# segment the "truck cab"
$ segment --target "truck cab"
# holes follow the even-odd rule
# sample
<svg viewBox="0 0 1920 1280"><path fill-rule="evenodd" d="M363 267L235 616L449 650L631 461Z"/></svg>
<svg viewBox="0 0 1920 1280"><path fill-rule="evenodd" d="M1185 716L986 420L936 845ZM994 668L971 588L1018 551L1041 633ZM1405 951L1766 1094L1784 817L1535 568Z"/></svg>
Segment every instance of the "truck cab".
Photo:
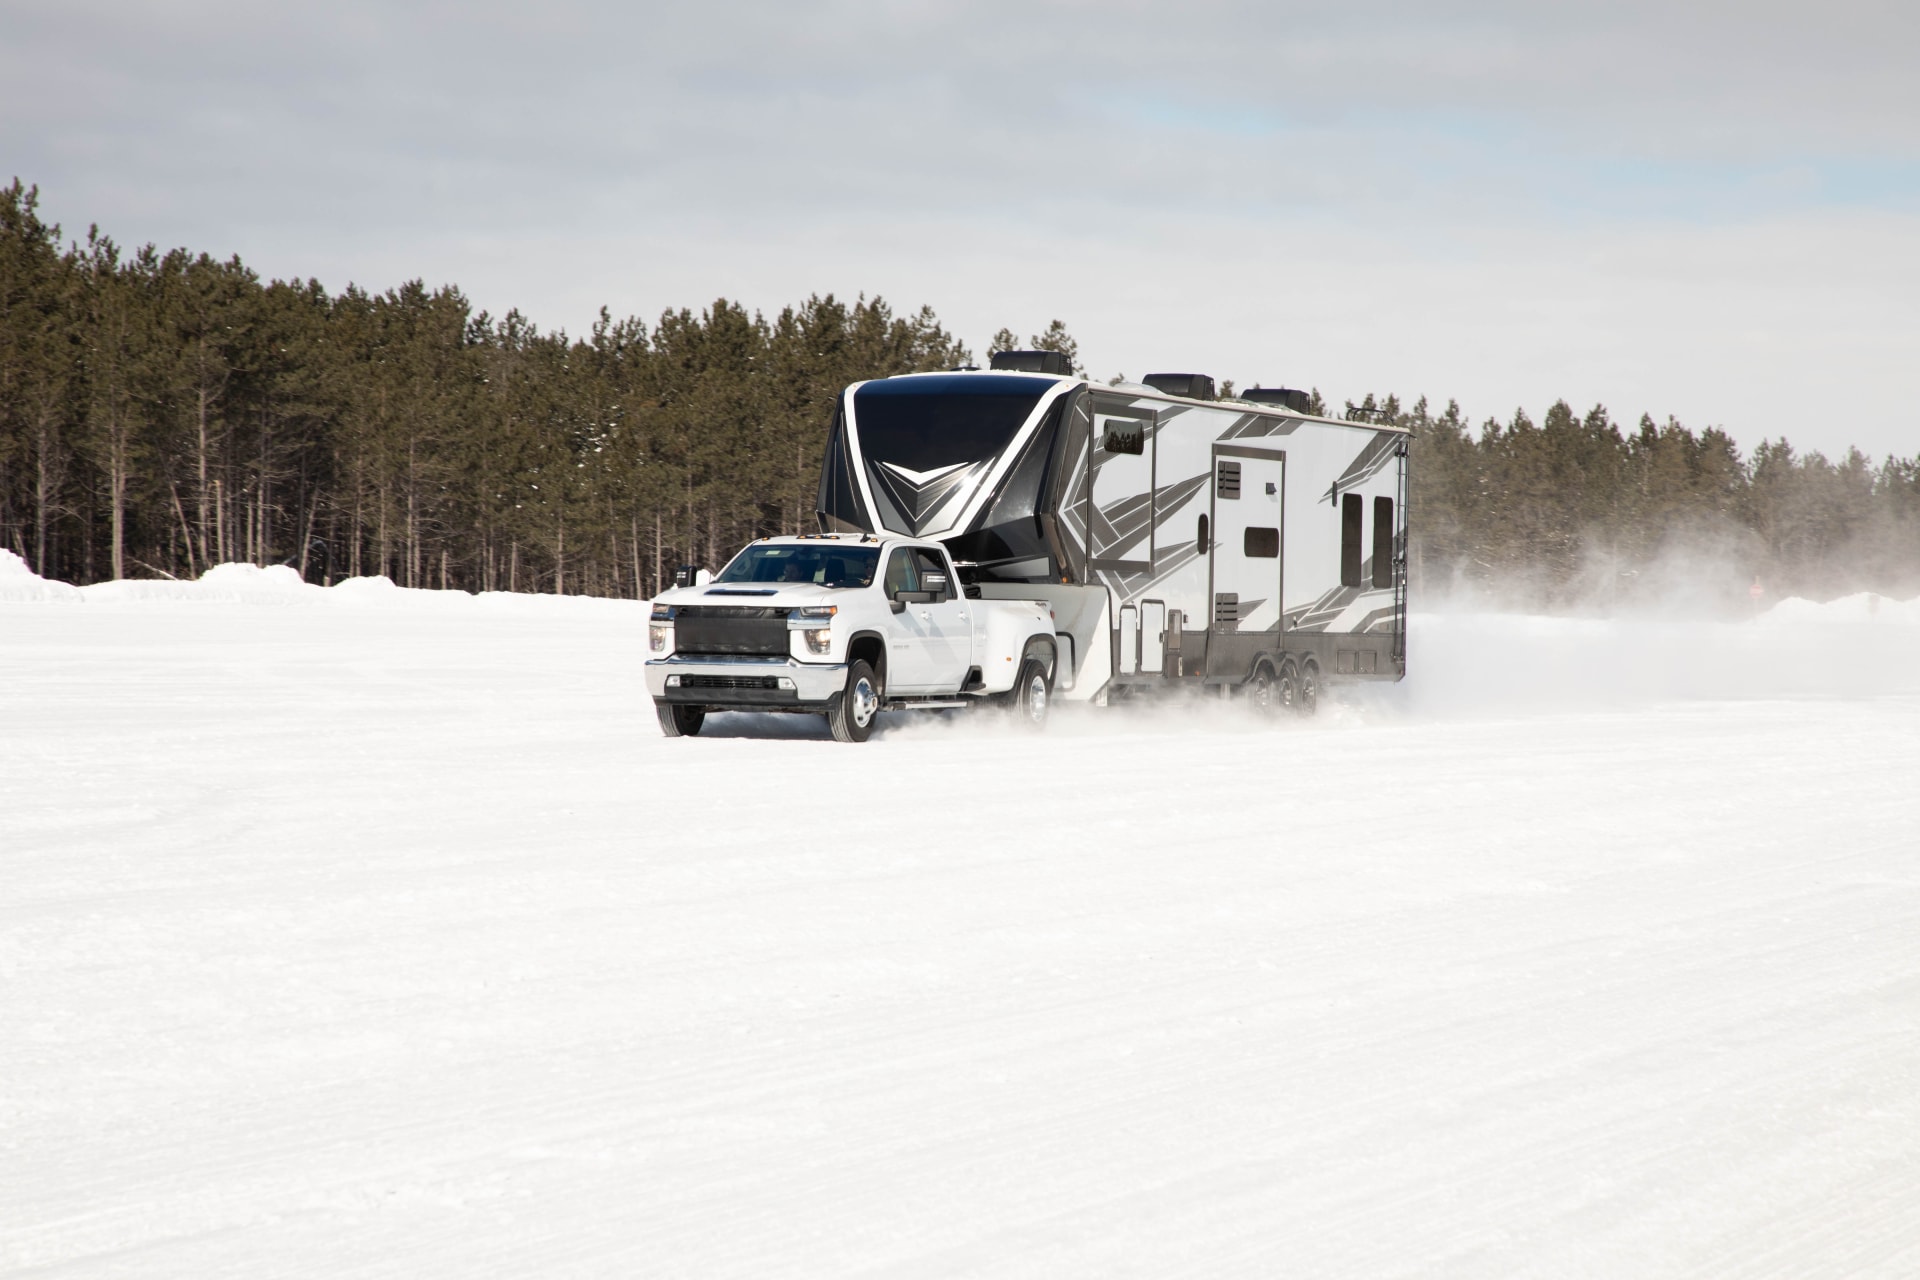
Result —
<svg viewBox="0 0 1920 1280"><path fill-rule="evenodd" d="M723 711L778 711L823 714L839 740L864 741L879 710L943 708L995 703L1011 708L1030 724L1044 723L1058 649L1051 609L1042 601L969 599L945 547L931 540L869 534L820 534L758 539L743 549L709 583L660 593L649 622L646 680L667 736L698 734L707 714Z"/></svg>

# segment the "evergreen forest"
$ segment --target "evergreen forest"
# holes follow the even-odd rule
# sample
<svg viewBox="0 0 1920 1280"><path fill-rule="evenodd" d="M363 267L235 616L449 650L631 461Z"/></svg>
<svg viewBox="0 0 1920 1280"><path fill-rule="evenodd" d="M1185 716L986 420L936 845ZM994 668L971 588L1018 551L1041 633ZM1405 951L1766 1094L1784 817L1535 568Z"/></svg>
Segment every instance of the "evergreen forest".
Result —
<svg viewBox="0 0 1920 1280"><path fill-rule="evenodd" d="M39 217L36 191L16 181L0 191L0 542L43 576L81 584L123 577L192 577L223 561L290 565L315 583L382 573L403 586L646 597L682 562L715 567L751 536L811 529L819 460L836 391L856 379L970 363L972 355L927 308L901 315L880 298L811 297L768 317L726 300L645 321L602 314L584 337L541 330L520 313L475 313L456 287L328 292L316 281L263 281L236 258L120 246L97 230L70 241ZM1475 425L1457 406L1371 395L1345 403L1344 416L1411 426L1414 590L1476 586L1505 600L1559 607L1691 593L1716 605L1743 602L1753 580L1770 596L1920 591L1920 457L1871 460L1853 449L1837 461L1769 440L1746 457L1725 432L1554 404L1536 421L1523 411ZM1078 355L1058 320L1029 343Z"/></svg>

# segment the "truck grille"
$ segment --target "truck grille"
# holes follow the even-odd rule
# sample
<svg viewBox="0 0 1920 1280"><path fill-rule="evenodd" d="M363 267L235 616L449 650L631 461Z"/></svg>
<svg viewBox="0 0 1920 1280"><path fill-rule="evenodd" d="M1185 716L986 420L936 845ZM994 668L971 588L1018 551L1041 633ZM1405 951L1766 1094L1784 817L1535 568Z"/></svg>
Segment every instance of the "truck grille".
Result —
<svg viewBox="0 0 1920 1280"><path fill-rule="evenodd" d="M785 656L789 654L788 609L767 607L681 606L675 609L675 650L690 655L708 654L719 655Z"/></svg>

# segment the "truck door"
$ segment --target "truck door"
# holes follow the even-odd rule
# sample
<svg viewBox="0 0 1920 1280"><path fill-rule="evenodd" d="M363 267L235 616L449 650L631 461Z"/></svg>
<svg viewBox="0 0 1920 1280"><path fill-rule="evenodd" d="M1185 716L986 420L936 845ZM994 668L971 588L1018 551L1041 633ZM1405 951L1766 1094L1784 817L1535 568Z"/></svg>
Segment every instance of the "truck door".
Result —
<svg viewBox="0 0 1920 1280"><path fill-rule="evenodd" d="M914 552L915 568L920 577L921 590L929 589L928 575L942 575L947 582L940 598L928 603L908 606L909 613L916 613L925 627L930 686L943 691L957 690L974 662L971 602L965 598L953 569L942 553L918 547Z"/></svg>
<svg viewBox="0 0 1920 1280"><path fill-rule="evenodd" d="M1282 547L1285 453L1241 445L1215 445L1211 569L1213 600L1212 630L1215 634L1280 633L1281 625Z"/></svg>
<svg viewBox="0 0 1920 1280"><path fill-rule="evenodd" d="M907 601L902 611L890 614L888 633L888 669L886 681L888 693L922 693L932 687L934 663L929 651L931 619L921 611L927 606ZM920 590L919 572L912 550L897 546L889 553L882 586L886 597L891 602L899 591L916 592Z"/></svg>

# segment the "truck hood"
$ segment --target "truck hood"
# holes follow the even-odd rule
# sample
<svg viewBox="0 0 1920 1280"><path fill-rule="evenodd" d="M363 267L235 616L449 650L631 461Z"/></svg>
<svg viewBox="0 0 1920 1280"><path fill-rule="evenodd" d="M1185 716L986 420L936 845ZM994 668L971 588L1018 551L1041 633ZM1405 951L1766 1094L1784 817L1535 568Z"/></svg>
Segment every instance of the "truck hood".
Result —
<svg viewBox="0 0 1920 1280"><path fill-rule="evenodd" d="M704 586L671 589L657 594L653 601L655 605L686 606L690 605L795 608L808 605L833 603L846 600L872 588L831 588L810 584L743 584L711 584Z"/></svg>

